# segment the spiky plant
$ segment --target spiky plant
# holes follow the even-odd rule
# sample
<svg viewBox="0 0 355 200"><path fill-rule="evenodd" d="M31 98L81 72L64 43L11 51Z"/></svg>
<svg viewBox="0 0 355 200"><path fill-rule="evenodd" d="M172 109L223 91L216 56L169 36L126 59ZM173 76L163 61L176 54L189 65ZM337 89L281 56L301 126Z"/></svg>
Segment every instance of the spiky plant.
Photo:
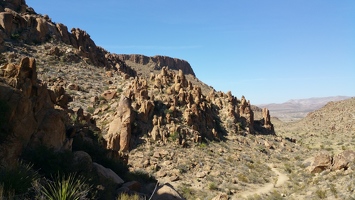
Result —
<svg viewBox="0 0 355 200"><path fill-rule="evenodd" d="M8 167L0 167L0 193L1 193L0 197L10 198L12 196L26 195L32 188L32 183L37 180L39 176L38 172L32 169L32 165L19 162L20 163L15 166L10 168Z"/></svg>
<svg viewBox="0 0 355 200"><path fill-rule="evenodd" d="M39 187L39 197L37 197L41 199L56 200L75 200L88 199L88 197L89 193L92 188L92 186L86 183L86 179L84 177L76 175L77 174L70 174L66 176L64 175L60 175L58 172L57 176L53 177L53 180L47 180L47 182Z"/></svg>

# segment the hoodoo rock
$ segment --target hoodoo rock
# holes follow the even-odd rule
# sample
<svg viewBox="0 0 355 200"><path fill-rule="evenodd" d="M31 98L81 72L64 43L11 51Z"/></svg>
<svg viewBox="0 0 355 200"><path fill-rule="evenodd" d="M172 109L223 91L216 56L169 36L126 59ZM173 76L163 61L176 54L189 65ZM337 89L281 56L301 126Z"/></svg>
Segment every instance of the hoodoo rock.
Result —
<svg viewBox="0 0 355 200"><path fill-rule="evenodd" d="M68 116L63 110L54 109L55 101L50 97L50 93L54 93L54 91L48 90L46 85L37 80L36 67L35 59L27 58L22 59L19 65L11 63L4 65L0 71L0 99L1 105L6 112L3 113L0 129L3 134L1 139L0 146L5 147L6 151L0 152L1 161L2 163L11 165L15 163L24 147L39 144L44 145L56 149L62 149L66 136L66 123ZM65 107L68 105L62 105Z"/></svg>
<svg viewBox="0 0 355 200"><path fill-rule="evenodd" d="M134 117L130 99L123 95L122 95L119 103L117 109L117 113L114 118L112 122L110 123L108 132L104 137L107 142L107 149L110 149L116 151L128 151L129 149L130 140L131 136L131 127L133 120L134 122Z"/></svg>

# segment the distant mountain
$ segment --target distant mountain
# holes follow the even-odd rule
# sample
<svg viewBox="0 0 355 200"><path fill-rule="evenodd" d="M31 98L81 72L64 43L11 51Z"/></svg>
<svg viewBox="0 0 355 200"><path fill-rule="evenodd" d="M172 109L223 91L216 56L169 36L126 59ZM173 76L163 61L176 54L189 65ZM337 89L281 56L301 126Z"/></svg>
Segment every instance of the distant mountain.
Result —
<svg viewBox="0 0 355 200"><path fill-rule="evenodd" d="M271 116L279 118L280 120L287 121L291 121L298 120L303 118L310 112L318 109L322 107L331 101L339 101L351 98L352 97L344 96L335 96L331 97L310 98L306 99L292 99L286 102L278 104L274 103L270 104L264 104L256 105L261 108L265 107L269 109L270 111Z"/></svg>

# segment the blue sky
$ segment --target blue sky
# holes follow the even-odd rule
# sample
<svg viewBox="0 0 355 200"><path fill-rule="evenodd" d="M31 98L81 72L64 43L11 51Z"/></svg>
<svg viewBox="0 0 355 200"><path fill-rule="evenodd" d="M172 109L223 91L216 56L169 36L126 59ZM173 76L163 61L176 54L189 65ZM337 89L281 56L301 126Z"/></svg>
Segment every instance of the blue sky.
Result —
<svg viewBox="0 0 355 200"><path fill-rule="evenodd" d="M67 25L69 29L77 27L87 31L96 44L113 53L155 55L164 55L184 59L190 63L199 79L220 91L230 91L239 98L244 94L253 104L270 103L278 103L293 99L342 95L355 96L355 0L267 0L224 0L218 1L184 0L175 1L161 0L108 0L104 1L82 0L48 0L44 1L26 0L27 4L35 9L37 13L48 14L53 21Z"/></svg>

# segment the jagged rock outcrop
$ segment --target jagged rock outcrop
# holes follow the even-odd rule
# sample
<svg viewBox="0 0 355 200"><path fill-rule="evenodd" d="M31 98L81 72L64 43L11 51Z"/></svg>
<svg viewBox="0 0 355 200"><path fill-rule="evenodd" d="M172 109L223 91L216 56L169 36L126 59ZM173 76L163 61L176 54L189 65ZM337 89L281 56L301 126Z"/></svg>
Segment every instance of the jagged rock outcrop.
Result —
<svg viewBox="0 0 355 200"><path fill-rule="evenodd" d="M251 106L250 101L247 101L244 96L242 96L240 104L239 109L240 116L244 118L246 120L243 120L245 124L245 125L248 129L249 134L254 132L254 114L251 108Z"/></svg>
<svg viewBox="0 0 355 200"><path fill-rule="evenodd" d="M263 108L262 110L263 122L263 127L267 130L265 131L273 133L274 131L274 127L272 123L271 123L269 110L267 108Z"/></svg>
<svg viewBox="0 0 355 200"><path fill-rule="evenodd" d="M2 44L4 40L15 40L30 44L34 44L48 42L52 39L52 42L62 42L73 47L75 50L73 53L81 58L88 63L101 67L105 67L109 69L115 69L129 76L136 76L136 72L125 64L117 55L111 54L102 48L97 46L96 45L87 32L78 28L74 28L69 32L67 27L60 23L55 23L46 15L37 14L33 9L27 6L24 0L19 0L13 1L8 0L0 2L0 50L4 50L6 49Z"/></svg>
<svg viewBox="0 0 355 200"><path fill-rule="evenodd" d="M195 74L192 68L188 62L184 60L173 58L167 56L163 56L157 55L158 56L149 57L144 55L134 54L121 54L119 55L118 55L120 60L126 61L126 60L143 65L154 63L155 67L154 68L155 70L159 70L166 66L170 69L175 70L181 70L185 74L190 74L194 76L195 76Z"/></svg>
<svg viewBox="0 0 355 200"><path fill-rule="evenodd" d="M67 113L61 108L55 109L54 105L58 103L52 99L50 94L55 92L47 89L46 85L37 80L36 63L34 59L30 58L23 58L18 65L11 63L4 65L0 71L0 100L3 110L0 127L1 133L1 145L2 150L0 154L1 162L12 165L21 153L23 148L28 146L41 144L58 150L64 147L66 139L66 125L68 118Z"/></svg>
<svg viewBox="0 0 355 200"><path fill-rule="evenodd" d="M121 151L121 152L130 150L129 149L130 142L131 136L131 129L132 123L134 120L133 109L132 111L131 100L127 97L123 95L122 95L119 103L117 108L117 112L112 122L110 123L108 132L104 137L107 142L107 149L110 149L114 151Z"/></svg>

